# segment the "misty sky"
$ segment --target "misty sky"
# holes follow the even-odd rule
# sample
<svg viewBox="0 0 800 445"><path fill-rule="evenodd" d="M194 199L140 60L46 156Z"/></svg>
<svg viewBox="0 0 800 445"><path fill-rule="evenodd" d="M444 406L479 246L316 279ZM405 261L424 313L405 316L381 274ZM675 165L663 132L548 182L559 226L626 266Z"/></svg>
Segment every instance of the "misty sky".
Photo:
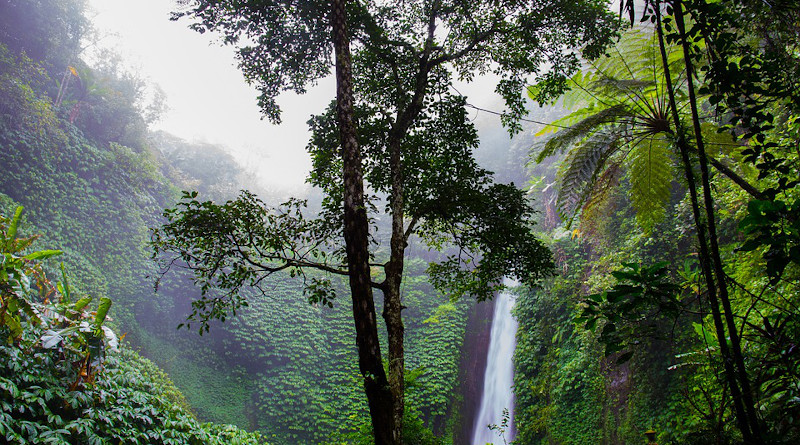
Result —
<svg viewBox="0 0 800 445"><path fill-rule="evenodd" d="M154 128L167 131L185 139L225 145L245 168L255 172L267 184L281 184L291 188L301 187L311 164L304 149L308 136L306 122L312 113L319 111L332 99L333 83L326 80L300 99L288 93L280 102L284 110L282 126L275 126L262 119L256 103L257 91L246 84L235 63L233 48L221 46L211 35L202 35L187 28L188 21L172 22L168 20L174 2L162 0L90 0L90 17L103 38L98 45L114 49L135 70L152 82L158 84L166 93L169 110Z"/></svg>
<svg viewBox="0 0 800 445"><path fill-rule="evenodd" d="M235 62L233 47L223 47L211 34L202 35L187 28L188 20L173 22L168 19L175 2L167 0L88 0L91 8L90 17L102 37L98 46L114 49L135 70L150 81L160 86L166 94L169 109L154 129L161 129L188 140L216 143L225 146L247 170L255 172L264 184L288 192L295 192L302 187L311 163L304 149L308 136L306 122L311 115L322 110L334 96L334 81L328 78L301 97L287 93L279 101L283 111L283 124L275 126L262 119L256 103L257 91L247 85ZM470 95L476 105L496 103L491 92L494 88L485 84L471 87L460 85L460 92Z"/></svg>

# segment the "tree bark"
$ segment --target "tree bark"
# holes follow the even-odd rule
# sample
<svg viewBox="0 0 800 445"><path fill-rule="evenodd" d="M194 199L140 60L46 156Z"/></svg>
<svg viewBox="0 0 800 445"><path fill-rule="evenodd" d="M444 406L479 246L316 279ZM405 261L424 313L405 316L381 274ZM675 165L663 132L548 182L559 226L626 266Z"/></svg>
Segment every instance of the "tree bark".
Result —
<svg viewBox="0 0 800 445"><path fill-rule="evenodd" d="M403 187L400 140L393 138L390 143L390 166L392 178L392 191L390 199L390 206L392 214L392 230L390 246L390 258L385 268L386 274L386 285L384 293L384 310L383 315L387 328L389 347L389 383L395 398L394 403L394 420L398 426L396 433L398 443L402 443L402 426L404 410L404 325L402 319L402 305L400 291L404 266L404 255L406 244L403 216L404 210Z"/></svg>
<svg viewBox="0 0 800 445"><path fill-rule="evenodd" d="M388 141L391 181L390 208L392 219L392 229L390 245L390 257L385 266L386 279L384 289L384 309L383 316L387 329L389 348L389 382L394 398L394 418L396 425L395 439L402 444L402 427L404 412L404 325L402 319L403 308L400 292L404 267L404 257L407 240L406 230L404 226L404 183L402 159L402 142L412 124L417 118L424 107L424 100L427 90L430 67L430 55L433 45L433 35L437 10L434 6L430 12L427 39L419 61L419 71L416 76L411 101L404 107L398 106L396 120L390 131Z"/></svg>
<svg viewBox="0 0 800 445"><path fill-rule="evenodd" d="M346 0L333 0L331 14L332 34L335 52L337 95L337 114L343 163L344 199L344 234L357 344L360 370L368 402L376 445L401 445L396 436L397 427L394 414L394 395L390 388L382 362L370 273L368 244L369 226L364 199L363 175L360 150L355 124L353 108L354 101L353 88L352 63L346 19Z"/></svg>

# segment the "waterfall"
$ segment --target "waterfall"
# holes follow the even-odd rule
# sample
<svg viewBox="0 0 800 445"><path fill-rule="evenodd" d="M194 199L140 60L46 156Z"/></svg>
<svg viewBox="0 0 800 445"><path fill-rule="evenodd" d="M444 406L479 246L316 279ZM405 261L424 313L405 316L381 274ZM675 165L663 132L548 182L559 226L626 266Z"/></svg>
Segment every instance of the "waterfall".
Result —
<svg viewBox="0 0 800 445"><path fill-rule="evenodd" d="M489 429L488 425L492 424L500 426L502 422L503 410L507 409L509 413L509 420L505 435L505 439L509 444L513 438L513 412L514 404L512 388L514 372L512 359L516 343L516 337L517 323L511 313L513 298L509 293L504 292L495 298L495 306L490 335L490 340L480 406L475 422L471 445L484 445L488 443L492 444L503 445L503 438L495 431ZM516 286L515 282L507 280L503 283L510 286Z"/></svg>

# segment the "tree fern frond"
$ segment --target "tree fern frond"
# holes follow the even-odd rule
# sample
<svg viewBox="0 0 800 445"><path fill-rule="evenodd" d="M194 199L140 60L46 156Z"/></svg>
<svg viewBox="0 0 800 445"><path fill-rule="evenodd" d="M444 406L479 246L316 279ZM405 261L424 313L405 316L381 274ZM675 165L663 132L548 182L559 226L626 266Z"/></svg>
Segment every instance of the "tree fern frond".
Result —
<svg viewBox="0 0 800 445"><path fill-rule="evenodd" d="M594 215L599 215L612 195L612 190L622 171L620 163L624 161L631 188L629 192L639 225L649 231L664 216L671 192L672 162L669 156L669 140L674 130L674 124L668 111L660 52L654 44L654 37L649 31L634 30L627 32L607 56L586 63L585 69L571 79L572 88L563 102L581 105L577 110L539 133L556 132L550 137L530 150L536 162L560 152L567 151L567 156L560 166L558 182L559 190L556 202L557 212L570 224L577 213L581 211L589 226ZM671 46L668 50L668 58L677 85L681 84L682 63L678 46ZM685 103L684 92L679 86L676 92L680 103Z"/></svg>
<svg viewBox="0 0 800 445"><path fill-rule="evenodd" d="M617 162L608 162L606 168L597 178L589 196L582 208L580 221L581 231L588 235L592 235L604 231L603 227L610 221L606 217L612 210L612 203L611 198L618 185L623 172L620 161Z"/></svg>
<svg viewBox="0 0 800 445"><path fill-rule="evenodd" d="M654 225L663 219L670 198L671 182L674 176L672 170L673 162L669 155L669 147L668 140L664 137L657 136L643 139L633 149L628 157L628 175L630 182L630 198L636 213L636 219L642 229L648 232L652 229Z"/></svg>
<svg viewBox="0 0 800 445"><path fill-rule="evenodd" d="M651 89L655 87L656 83L650 79L635 79L615 78L604 76L592 82L589 87L596 90L601 91L608 95L624 95L632 91L639 92Z"/></svg>
<svg viewBox="0 0 800 445"><path fill-rule="evenodd" d="M596 102L589 91L585 90L582 86L589 84L594 78L595 73L587 70L581 70L574 74L570 79L568 84L570 87L562 97L562 103L564 108L569 109L582 108L591 103Z"/></svg>
<svg viewBox="0 0 800 445"><path fill-rule="evenodd" d="M642 49L654 48L653 32L631 27L610 50L613 51L609 56L598 59L594 64L597 70L602 71L606 76L625 78L652 79L652 67L660 64L660 53ZM668 49L668 54L676 53L678 47L672 44Z"/></svg>
<svg viewBox="0 0 800 445"><path fill-rule="evenodd" d="M566 220L569 228L577 212L590 196L595 183L598 176L606 166L606 160L616 151L618 139L612 131L601 131L593 134L572 149L562 163L558 177L558 183L559 189L556 203L556 207L562 219Z"/></svg>
<svg viewBox="0 0 800 445"><path fill-rule="evenodd" d="M586 106L578 109L570 113L565 116L553 121L537 132L534 136L539 137L549 133L555 133L563 129L570 127L574 124L579 122L589 116L593 115L598 110L594 107L590 107Z"/></svg>
<svg viewBox="0 0 800 445"><path fill-rule="evenodd" d="M605 98L606 103L611 102L618 104L625 104L631 110L629 114L638 114L647 115L655 113L655 110L651 104L658 96L658 84L654 81L650 80L630 79L621 79L604 76L592 83L589 87L599 95Z"/></svg>
<svg viewBox="0 0 800 445"><path fill-rule="evenodd" d="M620 105L597 111L589 115L580 121L575 123L568 128L562 129L548 139L540 152L536 154L535 160L538 164L544 159L554 154L558 151L563 151L571 146L595 133L601 128L617 121L621 117L625 117L629 114L624 106Z"/></svg>

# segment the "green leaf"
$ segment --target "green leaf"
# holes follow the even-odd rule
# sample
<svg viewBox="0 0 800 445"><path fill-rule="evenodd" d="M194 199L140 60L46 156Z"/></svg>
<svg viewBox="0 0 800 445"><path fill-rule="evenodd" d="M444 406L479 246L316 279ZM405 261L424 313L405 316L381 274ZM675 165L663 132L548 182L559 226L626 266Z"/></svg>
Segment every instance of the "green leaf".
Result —
<svg viewBox="0 0 800 445"><path fill-rule="evenodd" d="M560 215L568 221L567 228L571 225L573 219L590 196L597 178L602 172L606 165L606 161L618 148L616 140L604 132L596 132L570 150L559 171L557 206Z"/></svg>
<svg viewBox="0 0 800 445"><path fill-rule="evenodd" d="M58 288L62 295L64 303L70 303L72 299L71 296L71 289L65 267L63 261L60 264L61 275L62 273L63 286L61 282L57 284Z"/></svg>
<svg viewBox="0 0 800 445"><path fill-rule="evenodd" d="M13 243L16 238L16 235L23 210L23 206L18 206L15 210L14 216L13 216L8 230L6 236L5 243L5 247L7 251L11 249Z"/></svg>
<svg viewBox="0 0 800 445"><path fill-rule="evenodd" d="M73 308L76 312L80 312L81 311L92 301L92 297L84 297L75 302Z"/></svg>
<svg viewBox="0 0 800 445"><path fill-rule="evenodd" d="M99 305L96 313L95 322L94 320L95 325L99 328L103 323L111 306L112 302L109 298L105 297L101 297Z"/></svg>
<svg viewBox="0 0 800 445"><path fill-rule="evenodd" d="M671 184L673 176L672 167L672 161L669 155L668 142L662 137L650 137L637 144L629 157L629 167L628 174L631 183L630 194L631 200L636 212L636 219L642 229L648 232L659 222L664 219L671 192Z"/></svg>
<svg viewBox="0 0 800 445"><path fill-rule="evenodd" d="M32 261L45 259L62 254L63 252L60 250L42 250L44 251L39 251L23 256L24 259Z"/></svg>
<svg viewBox="0 0 800 445"><path fill-rule="evenodd" d="M15 339L20 337L22 335L23 331L22 327L18 319L11 314L6 311L3 315L3 323L11 332L11 339Z"/></svg>

